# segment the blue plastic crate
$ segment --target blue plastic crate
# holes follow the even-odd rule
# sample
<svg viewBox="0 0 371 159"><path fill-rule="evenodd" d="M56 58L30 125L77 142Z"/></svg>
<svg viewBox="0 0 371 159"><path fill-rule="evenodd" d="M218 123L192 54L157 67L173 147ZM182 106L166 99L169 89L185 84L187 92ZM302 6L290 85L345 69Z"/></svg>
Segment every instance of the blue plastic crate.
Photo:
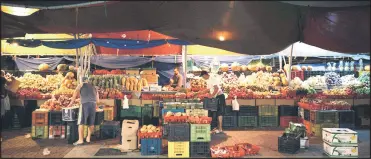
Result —
<svg viewBox="0 0 371 159"><path fill-rule="evenodd" d="M141 155L145 156L152 155L161 155L162 149L162 139L158 138L147 138L145 139L141 139L141 147L140 149Z"/></svg>

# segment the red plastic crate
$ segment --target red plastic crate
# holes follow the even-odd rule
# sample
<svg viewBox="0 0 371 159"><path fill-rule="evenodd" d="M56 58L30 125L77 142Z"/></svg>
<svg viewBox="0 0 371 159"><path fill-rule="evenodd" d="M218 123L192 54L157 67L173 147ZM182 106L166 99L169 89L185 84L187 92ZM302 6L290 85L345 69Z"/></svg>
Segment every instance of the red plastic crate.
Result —
<svg viewBox="0 0 371 159"><path fill-rule="evenodd" d="M289 122L297 123L298 121L298 117L296 116L281 116L280 119L280 127L287 128L289 126Z"/></svg>

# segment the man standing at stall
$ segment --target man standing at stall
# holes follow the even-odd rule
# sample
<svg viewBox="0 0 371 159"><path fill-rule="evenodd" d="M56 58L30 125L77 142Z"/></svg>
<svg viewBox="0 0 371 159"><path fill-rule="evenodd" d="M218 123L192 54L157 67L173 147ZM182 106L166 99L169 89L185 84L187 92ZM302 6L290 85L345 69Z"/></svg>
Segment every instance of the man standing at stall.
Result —
<svg viewBox="0 0 371 159"><path fill-rule="evenodd" d="M83 144L84 140L83 139L84 125L86 125L89 127L88 132L86 139L86 143L90 143L91 135L91 134L94 130L94 126L96 109L96 105L99 101L99 94L97 90L92 84L88 83L88 78L86 77L82 77L82 83L78 85L74 93L70 103L68 107L71 107L76 98L78 93L80 94L80 100L81 106L79 111L78 128L79 136L79 140L73 144L75 145L79 145Z"/></svg>
<svg viewBox="0 0 371 159"><path fill-rule="evenodd" d="M217 98L218 100L218 104L217 111L211 113L216 113L218 124L217 128L213 129L212 132L219 133L223 132L222 131L222 121L224 113L224 108L226 105L225 95L224 94L220 86L220 81L217 77L213 76L210 76L207 71L202 71L200 77L201 77L205 80L206 80L207 85L207 89L206 90L201 92L202 93L210 93L209 99L210 98Z"/></svg>

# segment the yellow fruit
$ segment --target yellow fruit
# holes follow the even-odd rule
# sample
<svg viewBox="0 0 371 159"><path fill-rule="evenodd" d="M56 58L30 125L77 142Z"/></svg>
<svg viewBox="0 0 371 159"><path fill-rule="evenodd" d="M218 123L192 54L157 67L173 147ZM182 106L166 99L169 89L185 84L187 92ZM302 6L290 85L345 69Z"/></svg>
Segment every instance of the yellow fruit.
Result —
<svg viewBox="0 0 371 159"><path fill-rule="evenodd" d="M370 71L370 65L366 65L364 68L365 71Z"/></svg>
<svg viewBox="0 0 371 159"><path fill-rule="evenodd" d="M47 71L49 69L49 65L45 63L41 64L40 64L38 68L40 72L41 71Z"/></svg>
<svg viewBox="0 0 371 159"><path fill-rule="evenodd" d="M266 71L271 72L272 71L272 67L270 66L266 66Z"/></svg>

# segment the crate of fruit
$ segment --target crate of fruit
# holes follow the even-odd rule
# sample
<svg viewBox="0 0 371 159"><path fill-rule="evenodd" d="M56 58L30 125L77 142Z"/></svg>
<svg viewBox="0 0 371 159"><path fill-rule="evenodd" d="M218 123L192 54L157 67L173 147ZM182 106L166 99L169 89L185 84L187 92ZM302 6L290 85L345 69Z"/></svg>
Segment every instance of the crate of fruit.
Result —
<svg viewBox="0 0 371 159"><path fill-rule="evenodd" d="M162 135L163 131L161 126L155 127L157 126L149 125L144 125L139 129L138 134L139 139L148 138L162 138Z"/></svg>
<svg viewBox="0 0 371 159"><path fill-rule="evenodd" d="M164 122L167 123L186 123L188 120L188 115L187 117L186 113L182 113L180 112L174 113L168 112L164 117Z"/></svg>
<svg viewBox="0 0 371 159"><path fill-rule="evenodd" d="M192 124L210 124L212 122L212 118L210 117L204 116L200 117L196 116L194 117L190 116L189 118L188 116L188 122Z"/></svg>

